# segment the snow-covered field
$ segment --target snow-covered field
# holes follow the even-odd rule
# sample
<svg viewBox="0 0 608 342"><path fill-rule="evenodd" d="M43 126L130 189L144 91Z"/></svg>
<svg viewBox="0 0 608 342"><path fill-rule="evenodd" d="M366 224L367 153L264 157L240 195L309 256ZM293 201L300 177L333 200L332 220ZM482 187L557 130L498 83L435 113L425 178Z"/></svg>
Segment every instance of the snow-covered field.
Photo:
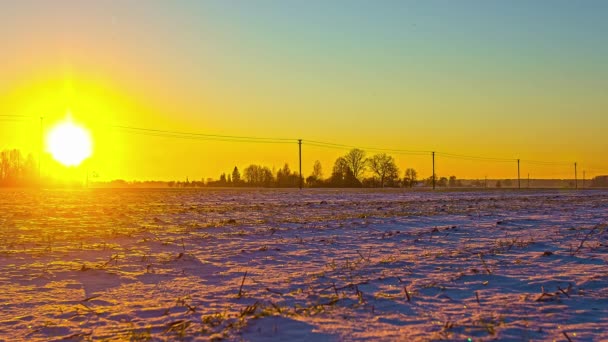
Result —
<svg viewBox="0 0 608 342"><path fill-rule="evenodd" d="M306 190L156 190L0 190L0 340L182 340L315 340L548 340L575 341L608 340L608 191L558 191L434 192Z"/></svg>

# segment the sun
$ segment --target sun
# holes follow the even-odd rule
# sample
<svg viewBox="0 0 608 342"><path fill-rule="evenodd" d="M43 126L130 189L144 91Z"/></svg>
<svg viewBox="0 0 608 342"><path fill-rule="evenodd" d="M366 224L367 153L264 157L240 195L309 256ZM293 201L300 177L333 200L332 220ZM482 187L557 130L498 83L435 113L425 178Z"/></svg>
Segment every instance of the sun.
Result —
<svg viewBox="0 0 608 342"><path fill-rule="evenodd" d="M66 166L78 166L86 159L92 155L92 143L89 132L86 129L71 122L71 119L59 124L52 128L47 137L47 149L55 160Z"/></svg>

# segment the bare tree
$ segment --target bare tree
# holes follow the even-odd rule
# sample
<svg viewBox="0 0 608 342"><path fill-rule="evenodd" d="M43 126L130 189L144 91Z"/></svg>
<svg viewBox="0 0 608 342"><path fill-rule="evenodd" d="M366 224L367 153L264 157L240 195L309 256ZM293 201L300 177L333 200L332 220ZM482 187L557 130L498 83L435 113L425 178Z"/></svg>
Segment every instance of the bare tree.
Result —
<svg viewBox="0 0 608 342"><path fill-rule="evenodd" d="M344 157L340 157L336 159L333 167L332 174L329 180L330 186L339 187L361 187L361 182L355 178L355 177L345 158Z"/></svg>
<svg viewBox="0 0 608 342"><path fill-rule="evenodd" d="M313 167L313 171L310 176L306 178L306 182L308 186L315 187L320 186L322 183L322 177L323 175L322 168L321 164L319 160L316 160Z"/></svg>
<svg viewBox="0 0 608 342"><path fill-rule="evenodd" d="M258 165L251 165L244 169L244 177L247 183L251 186L262 186L267 187L271 186L274 181L274 177L271 170L267 167L262 166Z"/></svg>
<svg viewBox="0 0 608 342"><path fill-rule="evenodd" d="M365 170L366 166L366 160L365 158L366 154L363 150L355 148L350 151L344 156L344 160L352 172L354 176L359 181L361 176Z"/></svg>
<svg viewBox="0 0 608 342"><path fill-rule="evenodd" d="M405 185L411 188L413 187L417 180L417 177L418 175L416 170L412 168L408 168L405 172L405 176L404 181Z"/></svg>
<svg viewBox="0 0 608 342"><path fill-rule="evenodd" d="M383 153L381 154L377 154L366 160L371 170L377 175L380 180L380 186L384 187L386 181L388 180L392 181L398 177L399 170L394 161L393 157Z"/></svg>
<svg viewBox="0 0 608 342"><path fill-rule="evenodd" d="M295 172L292 173L287 163L285 163L283 168L277 171L276 181L278 187L289 187L296 186L299 182L299 174Z"/></svg>
<svg viewBox="0 0 608 342"><path fill-rule="evenodd" d="M321 180L323 176L322 167L322 166L319 160L316 160L313 167L313 171L312 176L316 179Z"/></svg>

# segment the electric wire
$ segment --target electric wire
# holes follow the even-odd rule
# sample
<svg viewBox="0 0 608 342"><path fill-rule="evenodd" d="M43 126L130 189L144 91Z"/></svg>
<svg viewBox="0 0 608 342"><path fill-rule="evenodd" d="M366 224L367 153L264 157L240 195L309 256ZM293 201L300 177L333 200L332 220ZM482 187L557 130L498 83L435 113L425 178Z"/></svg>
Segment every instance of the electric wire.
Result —
<svg viewBox="0 0 608 342"><path fill-rule="evenodd" d="M297 139L283 138L269 138L263 137L241 136L227 135L209 134L201 133L185 132L166 130L144 128L129 126L114 125L110 125L110 127L126 130L133 131L154 133L163 134L167 134L172 135L176 137L180 136L187 137L192 137L213 138L229 140L251 142L256 141L263 142L261 141L276 142L297 142Z"/></svg>
<svg viewBox="0 0 608 342"><path fill-rule="evenodd" d="M391 152L397 154L423 155L427 155L431 153L431 151L418 151L414 150L394 149L383 148L367 147L362 147L351 145L340 144L334 143L324 142L313 140L302 140L308 145L322 147L326 147L340 149L347 149L358 148L364 150L384 152Z"/></svg>
<svg viewBox="0 0 608 342"><path fill-rule="evenodd" d="M287 138L277 138L248 136L226 135L177 131L169 130L155 129L121 125L107 125L108 127L119 130L126 133L148 136L207 141L215 141L249 143L282 144L298 143L299 139ZM309 146L342 150L357 148L364 150L375 152L386 152L404 155L427 155L433 153L433 151L367 147L313 140L304 140L303 138L302 143ZM518 162L518 159L467 155L435 151L435 155L446 158L473 161L478 161L508 163ZM572 165L572 162L519 159L519 163L538 166L565 166ZM0 122L23 122L33 119L38 119L38 117L29 115L22 115L0 114ZM586 170L592 172L597 172L594 170Z"/></svg>
<svg viewBox="0 0 608 342"><path fill-rule="evenodd" d="M229 138L210 136L202 136L188 135L169 133L152 132L144 131L134 131L124 130L123 132L146 136L162 137L183 139L203 141L219 141L230 142L253 143L280 144L291 144L295 141L279 141L261 140L239 139Z"/></svg>
<svg viewBox="0 0 608 342"><path fill-rule="evenodd" d="M456 154L441 152L438 152L434 153L438 156L441 156L454 159L470 160L475 161L479 161L500 162L517 162L517 159L509 158L483 157L485 156L473 156Z"/></svg>

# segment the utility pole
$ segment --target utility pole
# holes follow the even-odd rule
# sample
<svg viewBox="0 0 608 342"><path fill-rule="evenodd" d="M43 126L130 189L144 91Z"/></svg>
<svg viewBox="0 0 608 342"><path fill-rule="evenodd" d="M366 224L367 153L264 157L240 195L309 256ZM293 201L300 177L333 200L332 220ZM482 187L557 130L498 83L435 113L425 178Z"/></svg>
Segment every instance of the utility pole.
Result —
<svg viewBox="0 0 608 342"><path fill-rule="evenodd" d="M42 179L41 174L41 163L43 147L43 139L44 141L43 133L44 129L43 128L43 122L44 118L42 115L40 118L40 134L39 149L38 164L39 180L40 184Z"/></svg>
<svg viewBox="0 0 608 342"><path fill-rule="evenodd" d="M575 161L574 165L575 175L575 189L578 189L577 172L577 164Z"/></svg>
<svg viewBox="0 0 608 342"><path fill-rule="evenodd" d="M520 159L517 159L518 178L518 189L521 189L521 185L520 172Z"/></svg>
<svg viewBox="0 0 608 342"><path fill-rule="evenodd" d="M299 151L299 174L300 178L299 185L299 189L301 190L303 185L302 166L302 139L298 139Z"/></svg>
<svg viewBox="0 0 608 342"><path fill-rule="evenodd" d="M432 155L432 185L434 191L435 189L435 153L433 150Z"/></svg>

